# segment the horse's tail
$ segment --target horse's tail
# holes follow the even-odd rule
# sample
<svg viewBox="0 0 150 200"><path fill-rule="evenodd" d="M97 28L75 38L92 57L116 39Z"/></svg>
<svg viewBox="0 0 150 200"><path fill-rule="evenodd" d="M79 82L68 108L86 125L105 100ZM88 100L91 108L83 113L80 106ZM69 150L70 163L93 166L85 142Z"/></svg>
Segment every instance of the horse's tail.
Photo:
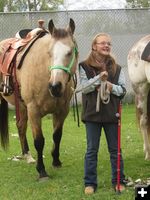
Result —
<svg viewBox="0 0 150 200"><path fill-rule="evenodd" d="M7 149L9 141L8 125L8 105L7 101L3 98L0 98L0 136L1 146L5 149Z"/></svg>
<svg viewBox="0 0 150 200"><path fill-rule="evenodd" d="M150 90L149 90L147 98L147 128L148 126L147 130L149 141L150 144Z"/></svg>

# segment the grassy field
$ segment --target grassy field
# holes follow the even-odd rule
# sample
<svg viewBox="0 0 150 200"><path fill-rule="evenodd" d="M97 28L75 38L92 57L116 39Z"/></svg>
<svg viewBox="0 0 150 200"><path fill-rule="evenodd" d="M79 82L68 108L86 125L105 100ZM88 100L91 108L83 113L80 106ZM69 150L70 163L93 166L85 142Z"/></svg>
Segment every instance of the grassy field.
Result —
<svg viewBox="0 0 150 200"><path fill-rule="evenodd" d="M78 200L117 200L115 199L124 200L135 200L135 192L133 187L129 188L121 195L116 195L111 187L111 183L110 164L105 137L102 133L101 148L99 153L98 172L98 188L95 194L91 196L85 196L83 190L84 190L83 181L83 165L86 146L85 131L84 126L81 122L79 127L77 127L77 122L74 121L72 110L66 120L61 145L60 157L63 164L62 168L58 169L54 169L51 164L52 160L50 153L52 145L52 125L50 117L45 117L42 125L46 143L44 150L44 160L46 169L51 178L48 181L42 182L37 181L38 174L35 168L35 164L29 165L23 160L17 162L7 159L15 155L20 154L20 146L18 137L14 135L18 133L15 125L14 112L10 110L10 145L7 153L0 149L0 200ZM133 105L123 105L122 114L122 148L124 160L126 176L130 176L134 180L140 178L143 180L150 177L150 162L144 160L143 145L142 137L138 130L135 115L135 109ZM33 144L32 134L29 127L27 134L32 155L36 158L36 153Z"/></svg>

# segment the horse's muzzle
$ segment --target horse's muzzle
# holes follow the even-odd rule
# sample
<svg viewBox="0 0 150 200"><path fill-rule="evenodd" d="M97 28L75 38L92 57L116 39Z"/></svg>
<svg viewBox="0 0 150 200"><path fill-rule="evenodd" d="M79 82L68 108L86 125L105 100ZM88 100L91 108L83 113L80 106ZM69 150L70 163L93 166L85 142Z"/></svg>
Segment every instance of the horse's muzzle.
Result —
<svg viewBox="0 0 150 200"><path fill-rule="evenodd" d="M50 93L53 95L51 96L57 97L61 97L62 95L62 91L61 93L62 89L62 85L61 82L58 82L54 84L49 83L49 87Z"/></svg>

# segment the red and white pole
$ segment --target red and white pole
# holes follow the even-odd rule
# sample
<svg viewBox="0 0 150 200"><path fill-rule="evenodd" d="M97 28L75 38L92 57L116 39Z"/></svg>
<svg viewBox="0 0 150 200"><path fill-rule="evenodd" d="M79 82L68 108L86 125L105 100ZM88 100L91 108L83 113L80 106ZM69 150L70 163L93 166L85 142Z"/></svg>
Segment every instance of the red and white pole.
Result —
<svg viewBox="0 0 150 200"><path fill-rule="evenodd" d="M116 190L119 194L120 192L120 166L121 152L121 111L122 107L121 100L119 105L118 112L118 146L117 161L117 186Z"/></svg>

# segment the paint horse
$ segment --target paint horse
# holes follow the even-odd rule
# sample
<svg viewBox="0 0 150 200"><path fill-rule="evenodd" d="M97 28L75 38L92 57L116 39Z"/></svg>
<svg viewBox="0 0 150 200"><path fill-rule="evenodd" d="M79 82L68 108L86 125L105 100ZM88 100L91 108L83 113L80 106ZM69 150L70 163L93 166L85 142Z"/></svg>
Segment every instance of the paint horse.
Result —
<svg viewBox="0 0 150 200"><path fill-rule="evenodd" d="M26 137L27 121L29 120L31 127L34 141L34 145L37 152L37 163L36 168L39 174L39 179L44 179L49 177L45 169L43 158L44 138L41 126L42 118L49 113L51 113L53 118L53 147L52 154L53 160L52 165L56 167L60 167L61 163L59 156L60 145L64 121L68 114L70 102L75 85L73 80L73 76L75 73L78 60L78 56L77 45L74 37L75 25L74 21L71 18L69 24L66 28L56 28L52 20L49 21L48 30L32 44L28 53L24 57L21 67L13 68L13 78L14 88L15 88L11 95L4 95L1 91L0 100L1 98L0 111L0 125L1 143L4 148L7 148L8 138L8 120L7 116L8 112L7 103L8 102L14 105L19 105L16 107L19 116L17 122L17 126L22 150L22 154L30 159L32 158L29 151L28 141ZM16 67L19 62L22 51L20 51L16 56ZM2 49L4 41L0 42L0 48ZM3 76L1 72L1 77Z"/></svg>
<svg viewBox="0 0 150 200"><path fill-rule="evenodd" d="M147 35L138 41L132 48L129 52L127 60L128 60L128 69L129 75L135 94L135 101L137 117L139 124L140 129L143 136L144 146L145 158L146 160L150 160L150 35Z"/></svg>

